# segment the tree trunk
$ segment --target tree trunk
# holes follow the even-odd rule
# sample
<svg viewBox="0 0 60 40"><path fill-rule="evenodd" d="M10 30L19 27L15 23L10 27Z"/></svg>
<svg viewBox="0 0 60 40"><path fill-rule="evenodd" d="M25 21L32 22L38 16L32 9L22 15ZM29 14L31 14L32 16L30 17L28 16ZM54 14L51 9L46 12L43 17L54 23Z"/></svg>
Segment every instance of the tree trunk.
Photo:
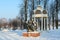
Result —
<svg viewBox="0 0 60 40"><path fill-rule="evenodd" d="M25 21L27 21L27 0L25 0Z"/></svg>
<svg viewBox="0 0 60 40"><path fill-rule="evenodd" d="M58 29L58 0L56 0L56 29Z"/></svg>

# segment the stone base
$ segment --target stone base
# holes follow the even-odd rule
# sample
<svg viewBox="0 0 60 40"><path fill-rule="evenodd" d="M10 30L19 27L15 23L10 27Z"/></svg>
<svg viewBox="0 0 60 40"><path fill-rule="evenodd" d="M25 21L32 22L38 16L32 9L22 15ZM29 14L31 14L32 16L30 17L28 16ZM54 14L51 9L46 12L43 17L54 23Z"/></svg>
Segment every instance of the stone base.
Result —
<svg viewBox="0 0 60 40"><path fill-rule="evenodd" d="M24 32L23 35L25 37L36 37L40 36L40 33L38 32Z"/></svg>

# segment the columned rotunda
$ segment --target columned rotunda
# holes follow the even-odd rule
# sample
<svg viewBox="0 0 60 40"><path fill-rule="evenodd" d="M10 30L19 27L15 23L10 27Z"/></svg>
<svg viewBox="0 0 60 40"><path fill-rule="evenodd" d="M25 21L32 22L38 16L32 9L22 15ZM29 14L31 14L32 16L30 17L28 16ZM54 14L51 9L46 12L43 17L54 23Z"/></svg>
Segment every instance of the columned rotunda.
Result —
<svg viewBox="0 0 60 40"><path fill-rule="evenodd" d="M43 9L39 4L37 8L37 9L34 10L34 12L33 16L34 22L38 23L37 24L37 28L40 28L40 30L44 29L42 30L47 29L48 25L48 16L47 11Z"/></svg>

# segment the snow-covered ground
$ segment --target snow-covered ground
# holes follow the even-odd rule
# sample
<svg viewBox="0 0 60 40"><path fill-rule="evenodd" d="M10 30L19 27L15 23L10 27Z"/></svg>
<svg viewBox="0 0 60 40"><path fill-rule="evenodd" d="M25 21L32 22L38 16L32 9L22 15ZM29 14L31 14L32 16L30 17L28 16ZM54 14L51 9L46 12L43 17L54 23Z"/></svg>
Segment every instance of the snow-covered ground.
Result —
<svg viewBox="0 0 60 40"><path fill-rule="evenodd" d="M11 30L4 32L6 31L0 31L0 40L60 40L60 28L58 29L45 31L40 31L40 36L38 37L23 37L22 34L24 32L26 32L26 30L14 30L16 31Z"/></svg>

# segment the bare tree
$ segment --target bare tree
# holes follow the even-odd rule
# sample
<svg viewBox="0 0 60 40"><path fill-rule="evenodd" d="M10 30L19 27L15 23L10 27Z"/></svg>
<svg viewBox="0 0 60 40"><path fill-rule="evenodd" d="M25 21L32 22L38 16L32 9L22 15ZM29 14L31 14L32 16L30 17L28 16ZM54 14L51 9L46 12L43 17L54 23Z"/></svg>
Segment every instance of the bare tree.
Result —
<svg viewBox="0 0 60 40"><path fill-rule="evenodd" d="M56 13L55 16L56 14L55 19L56 25L56 29L58 29L58 0L55 0L56 6L55 5L56 11Z"/></svg>
<svg viewBox="0 0 60 40"><path fill-rule="evenodd" d="M25 21L27 21L27 9L28 5L26 4L28 4L28 0L24 0L24 4L25 12Z"/></svg>
<svg viewBox="0 0 60 40"><path fill-rule="evenodd" d="M28 3L29 1L28 6L30 18L30 20L32 20L32 16L34 13L33 12L35 5L34 4L34 0L29 0Z"/></svg>
<svg viewBox="0 0 60 40"><path fill-rule="evenodd" d="M18 25L17 20L15 18L12 22L13 28L13 30L16 30Z"/></svg>
<svg viewBox="0 0 60 40"><path fill-rule="evenodd" d="M52 25L54 30L54 21L55 9L55 4L53 3L51 3L50 8L50 13L52 16L51 15L52 21Z"/></svg>

